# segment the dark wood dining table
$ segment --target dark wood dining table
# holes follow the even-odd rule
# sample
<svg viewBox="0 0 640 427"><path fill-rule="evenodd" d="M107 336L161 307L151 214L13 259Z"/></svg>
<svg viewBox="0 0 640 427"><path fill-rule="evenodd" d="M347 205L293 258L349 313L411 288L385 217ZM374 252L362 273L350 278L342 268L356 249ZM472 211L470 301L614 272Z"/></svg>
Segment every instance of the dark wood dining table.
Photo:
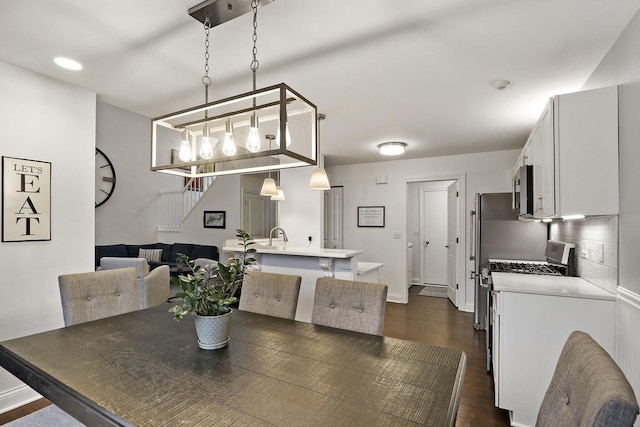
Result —
<svg viewBox="0 0 640 427"><path fill-rule="evenodd" d="M463 351L438 347L399 339L370 335L235 310L232 315L231 339L227 348L211 351L199 349L192 318L188 317L180 322L173 320L167 305L0 342L0 365L45 397L88 426L112 425L159 426L265 425L294 426L454 425L466 367L466 356Z"/></svg>

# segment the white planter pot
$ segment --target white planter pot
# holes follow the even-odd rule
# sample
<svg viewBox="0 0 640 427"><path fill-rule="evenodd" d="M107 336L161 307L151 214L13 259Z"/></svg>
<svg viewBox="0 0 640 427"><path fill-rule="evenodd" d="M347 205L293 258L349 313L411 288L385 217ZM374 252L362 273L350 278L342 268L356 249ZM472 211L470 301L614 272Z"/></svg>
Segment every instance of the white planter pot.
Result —
<svg viewBox="0 0 640 427"><path fill-rule="evenodd" d="M229 332L231 324L231 316L232 312L218 316L202 316L196 315L195 322L195 326L198 339L198 344L201 349L210 350L222 348L228 344L229 340Z"/></svg>

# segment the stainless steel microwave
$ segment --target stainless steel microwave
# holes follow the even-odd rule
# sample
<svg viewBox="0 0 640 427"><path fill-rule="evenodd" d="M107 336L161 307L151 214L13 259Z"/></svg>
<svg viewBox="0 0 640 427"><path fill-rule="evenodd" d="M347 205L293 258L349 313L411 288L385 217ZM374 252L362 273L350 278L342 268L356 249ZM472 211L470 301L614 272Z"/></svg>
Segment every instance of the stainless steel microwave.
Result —
<svg viewBox="0 0 640 427"><path fill-rule="evenodd" d="M513 194L513 209L520 215L528 215L530 216L534 214L533 177L533 165L527 165L525 166L521 166L513 178L512 190Z"/></svg>

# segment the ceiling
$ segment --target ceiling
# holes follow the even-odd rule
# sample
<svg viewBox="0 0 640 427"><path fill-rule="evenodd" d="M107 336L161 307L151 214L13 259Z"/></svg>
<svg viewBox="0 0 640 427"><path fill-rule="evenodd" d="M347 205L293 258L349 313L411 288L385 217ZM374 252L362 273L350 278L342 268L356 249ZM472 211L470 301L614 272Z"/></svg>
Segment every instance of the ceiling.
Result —
<svg viewBox="0 0 640 427"><path fill-rule="evenodd" d="M403 159L521 148L549 96L579 90L640 7L640 0L587 0L277 0L258 9L258 87L285 82L318 106L327 118L321 125L321 151L329 165L388 160L377 153L376 146L383 141L404 141L409 145ZM186 12L200 0L1 0L0 5L0 60L97 93L100 100L152 118L205 102L201 78L204 73L204 26ZM251 90L252 20L248 14L211 29L211 100ZM52 63L55 56L73 57L84 65L83 71L65 71ZM513 84L504 91L495 90L490 82L508 78Z"/></svg>

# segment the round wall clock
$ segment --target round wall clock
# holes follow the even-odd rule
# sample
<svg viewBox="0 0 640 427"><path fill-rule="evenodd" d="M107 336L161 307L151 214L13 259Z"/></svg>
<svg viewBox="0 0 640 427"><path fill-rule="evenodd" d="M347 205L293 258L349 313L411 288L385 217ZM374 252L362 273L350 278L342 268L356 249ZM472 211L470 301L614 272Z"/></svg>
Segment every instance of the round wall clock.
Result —
<svg viewBox="0 0 640 427"><path fill-rule="evenodd" d="M101 206L103 204L110 198L114 191L116 183L116 177L113 165L109 159L100 149L96 148L95 155L95 172L96 176L95 199L95 207Z"/></svg>

